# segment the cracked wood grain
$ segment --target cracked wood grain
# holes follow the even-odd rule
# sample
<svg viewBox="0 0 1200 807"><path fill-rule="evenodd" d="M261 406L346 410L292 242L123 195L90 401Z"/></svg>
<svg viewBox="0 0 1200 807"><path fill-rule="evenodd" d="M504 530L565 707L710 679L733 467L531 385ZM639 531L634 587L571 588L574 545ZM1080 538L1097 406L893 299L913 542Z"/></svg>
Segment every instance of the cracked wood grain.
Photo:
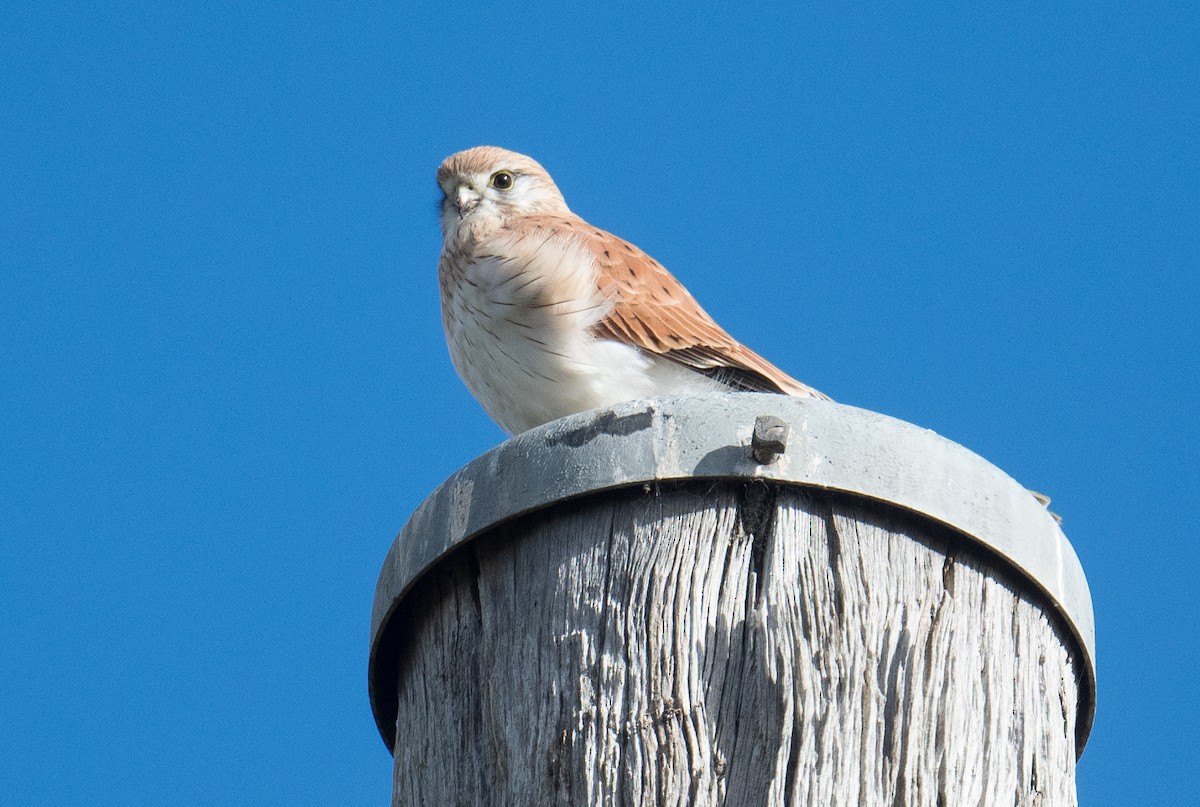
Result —
<svg viewBox="0 0 1200 807"><path fill-rule="evenodd" d="M1074 805L1076 683L1067 647L1036 598L943 529L876 503L760 483L694 483L609 493L554 508L492 531L439 564L406 599L394 773L394 805Z"/></svg>

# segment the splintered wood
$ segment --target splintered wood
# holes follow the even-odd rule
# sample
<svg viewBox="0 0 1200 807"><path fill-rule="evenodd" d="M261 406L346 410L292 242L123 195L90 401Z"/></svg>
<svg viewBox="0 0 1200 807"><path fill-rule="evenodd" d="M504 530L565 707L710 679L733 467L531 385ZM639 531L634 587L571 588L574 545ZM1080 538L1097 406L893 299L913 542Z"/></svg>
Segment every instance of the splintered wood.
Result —
<svg viewBox="0 0 1200 807"><path fill-rule="evenodd" d="M471 542L428 574L405 600L395 756L394 805L1074 805L1076 682L1068 651L1034 595L1018 591L994 563L946 531L878 504L759 483L695 483L604 495L537 514Z"/></svg>

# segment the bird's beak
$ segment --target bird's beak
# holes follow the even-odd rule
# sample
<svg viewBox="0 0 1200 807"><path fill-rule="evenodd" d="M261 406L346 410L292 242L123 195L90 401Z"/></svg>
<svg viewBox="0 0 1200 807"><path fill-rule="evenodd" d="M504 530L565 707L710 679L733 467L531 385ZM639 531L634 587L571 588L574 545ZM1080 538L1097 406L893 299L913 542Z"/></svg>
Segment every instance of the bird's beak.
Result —
<svg viewBox="0 0 1200 807"><path fill-rule="evenodd" d="M471 186L464 184L459 184L455 191L455 203L461 218L478 205L481 198L480 194Z"/></svg>

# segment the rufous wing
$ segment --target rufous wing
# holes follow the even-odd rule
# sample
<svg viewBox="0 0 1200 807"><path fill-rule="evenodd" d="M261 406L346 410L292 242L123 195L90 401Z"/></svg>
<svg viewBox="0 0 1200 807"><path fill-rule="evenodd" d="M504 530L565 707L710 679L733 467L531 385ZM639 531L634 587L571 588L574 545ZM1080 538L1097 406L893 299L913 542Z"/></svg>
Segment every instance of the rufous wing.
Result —
<svg viewBox="0 0 1200 807"><path fill-rule="evenodd" d="M794 379L733 338L712 319L679 281L654 259L633 245L607 232L590 227L577 229L577 236L594 255L599 272L598 282L602 295L613 304L611 310L593 329L597 336L621 341L679 363L740 390L772 392L829 399L825 395Z"/></svg>

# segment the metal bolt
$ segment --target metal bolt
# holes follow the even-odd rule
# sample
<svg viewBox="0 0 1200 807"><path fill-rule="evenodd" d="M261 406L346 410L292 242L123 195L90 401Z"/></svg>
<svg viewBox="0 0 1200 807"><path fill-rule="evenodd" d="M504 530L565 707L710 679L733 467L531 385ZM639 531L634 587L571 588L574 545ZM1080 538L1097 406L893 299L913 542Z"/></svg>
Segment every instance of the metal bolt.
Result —
<svg viewBox="0 0 1200 807"><path fill-rule="evenodd" d="M760 464L768 464L785 451L790 429L789 425L781 419L772 415L761 415L756 418L754 426L751 446L753 459Z"/></svg>

